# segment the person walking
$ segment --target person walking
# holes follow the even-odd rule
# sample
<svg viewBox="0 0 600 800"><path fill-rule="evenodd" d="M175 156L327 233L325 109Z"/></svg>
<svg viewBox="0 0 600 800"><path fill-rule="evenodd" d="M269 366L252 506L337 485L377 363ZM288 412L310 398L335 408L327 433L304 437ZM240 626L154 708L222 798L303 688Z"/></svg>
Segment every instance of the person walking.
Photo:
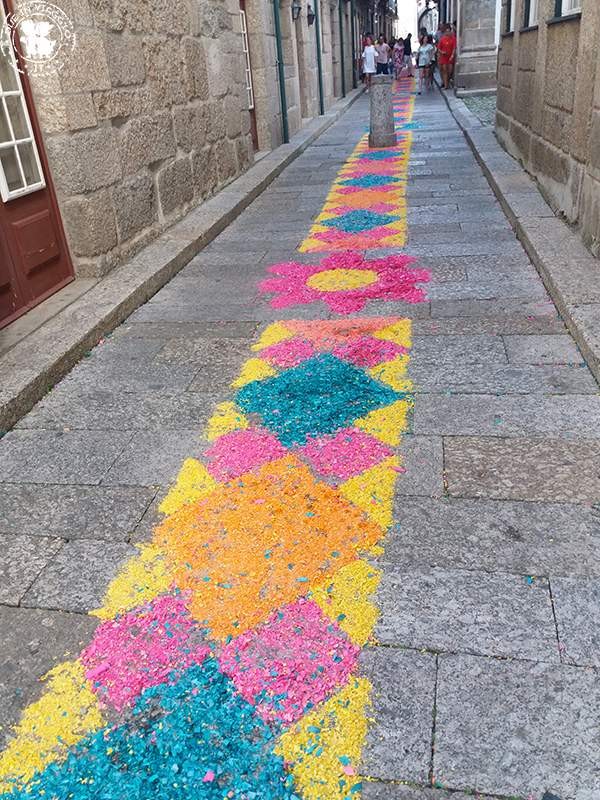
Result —
<svg viewBox="0 0 600 800"><path fill-rule="evenodd" d="M362 55L363 70L365 77L366 92L368 92L371 86L371 81L372 75L376 73L377 69L376 65L377 55L377 51L370 36L365 36L365 46Z"/></svg>
<svg viewBox="0 0 600 800"><path fill-rule="evenodd" d="M419 79L418 94L421 95L424 86L431 89L431 65L433 60L434 50L434 46L429 42L429 38L427 35L421 38L420 46L417 52L417 66L419 74Z"/></svg>
<svg viewBox="0 0 600 800"><path fill-rule="evenodd" d="M438 53L437 49L434 35L428 34L427 38L428 44L432 45L433 47L432 59L430 64L429 73L429 77L428 88L432 89L434 81L435 73L437 67L437 63Z"/></svg>
<svg viewBox="0 0 600 800"><path fill-rule="evenodd" d="M393 50L396 40L393 36L388 42L389 47L388 54L388 74L393 76L394 74L393 54Z"/></svg>
<svg viewBox="0 0 600 800"><path fill-rule="evenodd" d="M443 26L443 32L438 45L438 62L442 83L443 89L448 90L453 69L456 49L456 37L454 36L450 25L447 24Z"/></svg>
<svg viewBox="0 0 600 800"><path fill-rule="evenodd" d="M456 63L458 42L457 33L457 26L456 22L449 25L449 30L450 34L453 39L454 43L454 57L450 65L449 74L449 83L454 87L454 75Z"/></svg>
<svg viewBox="0 0 600 800"><path fill-rule="evenodd" d="M408 33L404 41L404 63L408 70L409 78L414 76L413 62L412 49L412 34Z"/></svg>
<svg viewBox="0 0 600 800"><path fill-rule="evenodd" d="M383 35L381 35L376 46L377 55L376 62L376 74L389 74L389 63L390 49Z"/></svg>
<svg viewBox="0 0 600 800"><path fill-rule="evenodd" d="M392 51L393 63L394 76L396 80L400 80L402 71L404 67L404 41L400 37L395 43Z"/></svg>

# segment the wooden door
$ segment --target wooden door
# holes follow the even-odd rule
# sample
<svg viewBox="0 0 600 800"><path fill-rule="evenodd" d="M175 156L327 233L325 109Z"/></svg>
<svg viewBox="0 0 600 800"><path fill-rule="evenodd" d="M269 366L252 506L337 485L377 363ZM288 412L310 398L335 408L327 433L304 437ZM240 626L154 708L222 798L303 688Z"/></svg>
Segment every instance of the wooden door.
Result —
<svg viewBox="0 0 600 800"><path fill-rule="evenodd" d="M0 327L4 326L73 280L73 270L43 147L39 127L34 113L32 97L25 72L17 70L17 55L9 48L3 47L0 53ZM0 25L4 25L5 9L0 1Z"/></svg>

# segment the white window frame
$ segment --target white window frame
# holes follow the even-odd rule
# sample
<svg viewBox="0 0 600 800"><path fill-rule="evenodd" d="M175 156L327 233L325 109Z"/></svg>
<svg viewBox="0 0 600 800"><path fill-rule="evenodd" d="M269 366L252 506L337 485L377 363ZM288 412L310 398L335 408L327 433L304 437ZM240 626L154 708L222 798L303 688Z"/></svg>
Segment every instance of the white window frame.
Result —
<svg viewBox="0 0 600 800"><path fill-rule="evenodd" d="M539 0L530 0L528 20L527 18L526 23L526 27L532 27L537 26L539 21Z"/></svg>
<svg viewBox="0 0 600 800"><path fill-rule="evenodd" d="M457 17L456 15L455 0L450 0L449 15L450 18L446 21L452 24L456 21Z"/></svg>
<svg viewBox="0 0 600 800"><path fill-rule="evenodd" d="M5 203L22 196L30 194L42 189L46 186L38 149L33 132L29 113L24 95L22 83L11 40L3 42L7 45L0 52L0 59L9 59L9 66L13 71L16 88L5 90L0 84L0 105L5 115L11 139L6 142L0 143L0 152L12 151L15 156L21 179L22 187L13 190L9 189L4 170L0 160L0 197ZM26 124L27 132L26 137L16 138L6 102L6 97L17 97ZM41 179L37 182L28 185L23 166L18 145L31 143L35 164ZM5 12L2 4L0 1L0 25L3 31L7 31Z"/></svg>
<svg viewBox="0 0 600 800"><path fill-rule="evenodd" d="M252 73L251 68L247 23L246 14L245 10L240 9L240 18L242 37L242 44L245 62L245 75L248 103L248 110L252 111L255 107Z"/></svg>
<svg viewBox="0 0 600 800"><path fill-rule="evenodd" d="M582 4L581 0L562 0L562 5L561 14L564 16L580 12L582 11Z"/></svg>
<svg viewBox="0 0 600 800"><path fill-rule="evenodd" d="M515 31L515 10L516 0L510 0L508 7L507 32L511 33Z"/></svg>
<svg viewBox="0 0 600 800"><path fill-rule="evenodd" d="M495 21L495 42L497 48L500 44L502 32L502 0L496 0Z"/></svg>

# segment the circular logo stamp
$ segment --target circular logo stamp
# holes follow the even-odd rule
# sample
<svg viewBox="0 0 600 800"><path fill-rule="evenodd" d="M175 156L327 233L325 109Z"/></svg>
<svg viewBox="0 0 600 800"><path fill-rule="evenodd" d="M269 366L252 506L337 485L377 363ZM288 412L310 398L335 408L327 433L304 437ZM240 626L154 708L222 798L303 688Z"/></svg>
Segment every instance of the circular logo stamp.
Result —
<svg viewBox="0 0 600 800"><path fill-rule="evenodd" d="M41 74L50 68L61 69L75 44L75 33L72 21L60 8L43 0L25 0L18 9L8 14L0 33L0 47L4 55L8 57L18 70L26 69L29 74ZM19 56L19 60L11 59L7 49L11 49Z"/></svg>

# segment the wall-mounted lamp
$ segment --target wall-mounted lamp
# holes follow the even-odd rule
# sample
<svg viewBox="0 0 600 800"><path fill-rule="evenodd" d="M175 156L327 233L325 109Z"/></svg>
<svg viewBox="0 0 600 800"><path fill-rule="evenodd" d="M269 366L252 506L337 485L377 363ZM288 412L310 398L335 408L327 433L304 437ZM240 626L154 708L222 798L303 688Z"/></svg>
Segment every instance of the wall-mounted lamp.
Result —
<svg viewBox="0 0 600 800"><path fill-rule="evenodd" d="M291 7L293 20L296 21L299 19L302 7L299 0L293 0Z"/></svg>
<svg viewBox="0 0 600 800"><path fill-rule="evenodd" d="M309 26L310 26L314 23L315 19L315 13L311 5L309 4L308 3L307 10L307 21Z"/></svg>

